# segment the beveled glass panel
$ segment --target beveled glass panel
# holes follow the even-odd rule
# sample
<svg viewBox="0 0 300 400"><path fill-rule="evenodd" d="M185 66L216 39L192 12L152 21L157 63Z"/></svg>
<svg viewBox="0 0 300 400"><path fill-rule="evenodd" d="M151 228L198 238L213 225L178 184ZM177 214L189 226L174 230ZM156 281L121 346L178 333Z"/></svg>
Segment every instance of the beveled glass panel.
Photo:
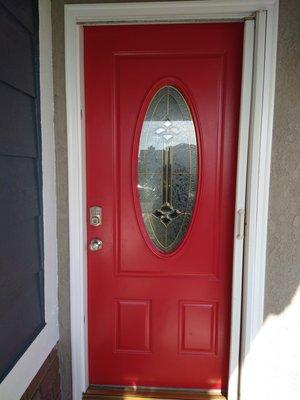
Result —
<svg viewBox="0 0 300 400"><path fill-rule="evenodd" d="M149 105L141 131L138 156L138 188L142 214L146 229L152 242L161 252L168 253L174 251L184 238L189 226L195 202L198 177L198 152L195 128L188 104L178 89L172 86L164 86L154 96Z"/></svg>

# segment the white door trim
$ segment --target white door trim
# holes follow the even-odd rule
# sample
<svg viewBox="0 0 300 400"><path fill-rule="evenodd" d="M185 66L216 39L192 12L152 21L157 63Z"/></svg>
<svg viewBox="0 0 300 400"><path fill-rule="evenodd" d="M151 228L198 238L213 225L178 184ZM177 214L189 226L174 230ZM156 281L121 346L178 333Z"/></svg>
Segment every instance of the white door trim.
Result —
<svg viewBox="0 0 300 400"><path fill-rule="evenodd" d="M85 162L84 106L82 48L82 25L112 23L197 22L211 20L237 20L243 18L255 18L246 22L244 51L237 181L236 211L246 208L247 225L245 239L237 239L239 219L235 221L233 275L231 341L230 355L228 400L240 399L238 383L244 356L250 351L251 345L263 322L264 304L264 279L265 275L269 185L275 83L278 7L278 0L211 0L209 1L191 1L132 3L79 4L65 5L65 51L68 146L69 195L70 274L73 399L79 400L83 391L88 388L87 321L86 247ZM241 331L241 309L243 322ZM239 383L243 385L243 374ZM243 302L242 299L242 281L243 283Z"/></svg>

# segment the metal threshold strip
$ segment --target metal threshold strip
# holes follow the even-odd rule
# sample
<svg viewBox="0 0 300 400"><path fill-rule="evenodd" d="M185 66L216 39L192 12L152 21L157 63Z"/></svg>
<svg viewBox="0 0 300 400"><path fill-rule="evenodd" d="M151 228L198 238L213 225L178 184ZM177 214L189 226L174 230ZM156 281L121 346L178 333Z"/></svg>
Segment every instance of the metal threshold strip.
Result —
<svg viewBox="0 0 300 400"><path fill-rule="evenodd" d="M91 385L83 396L83 400L95 400L99 399L112 400L116 399L131 400L156 399L157 400L227 400L224 395L213 392L205 392L194 389L179 389L151 388L141 387L135 388L115 386L105 386Z"/></svg>

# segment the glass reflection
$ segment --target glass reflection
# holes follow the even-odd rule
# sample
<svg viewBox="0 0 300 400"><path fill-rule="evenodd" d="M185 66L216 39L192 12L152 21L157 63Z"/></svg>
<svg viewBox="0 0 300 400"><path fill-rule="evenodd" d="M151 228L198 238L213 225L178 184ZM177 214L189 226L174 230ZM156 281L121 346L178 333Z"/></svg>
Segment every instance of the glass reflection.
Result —
<svg viewBox="0 0 300 400"><path fill-rule="evenodd" d="M152 241L161 252L171 252L180 244L188 228L195 200L198 171L197 170L197 145L195 129L188 105L179 90L172 86L165 86L156 93L148 108L142 128L139 147L138 164L138 187L143 219L148 233Z"/></svg>

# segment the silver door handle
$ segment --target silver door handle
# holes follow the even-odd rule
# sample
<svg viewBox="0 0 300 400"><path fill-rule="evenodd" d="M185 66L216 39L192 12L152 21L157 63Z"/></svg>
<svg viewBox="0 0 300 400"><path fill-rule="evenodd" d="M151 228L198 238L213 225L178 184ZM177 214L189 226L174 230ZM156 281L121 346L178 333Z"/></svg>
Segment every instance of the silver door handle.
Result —
<svg viewBox="0 0 300 400"><path fill-rule="evenodd" d="M89 245L89 249L92 251L97 251L101 249L102 249L103 245L103 242L100 240L96 238L94 239L92 239Z"/></svg>

